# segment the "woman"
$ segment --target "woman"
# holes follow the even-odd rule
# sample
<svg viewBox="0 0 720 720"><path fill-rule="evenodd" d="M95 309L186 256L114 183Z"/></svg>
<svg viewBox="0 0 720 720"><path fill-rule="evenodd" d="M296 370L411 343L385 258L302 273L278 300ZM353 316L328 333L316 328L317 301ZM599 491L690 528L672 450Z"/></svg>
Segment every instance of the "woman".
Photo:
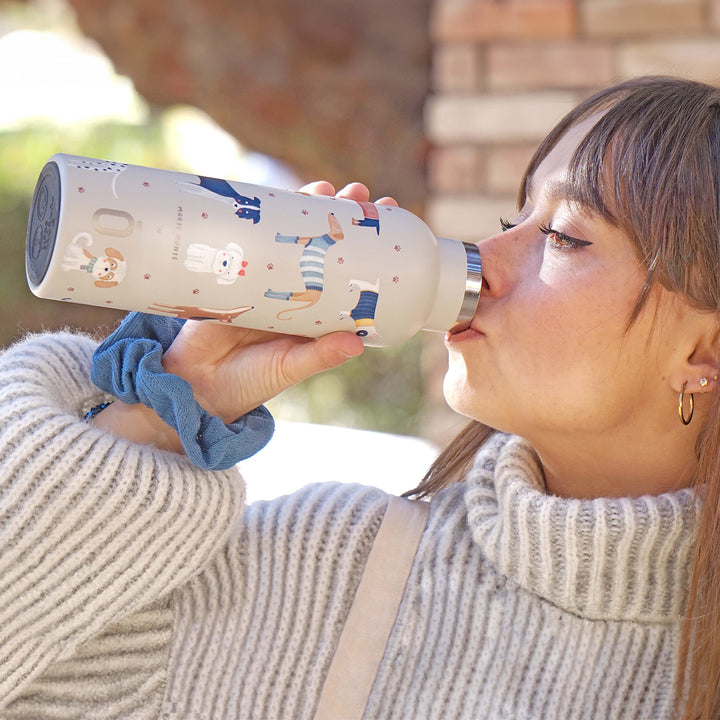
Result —
<svg viewBox="0 0 720 720"><path fill-rule="evenodd" d="M471 328L447 339L450 362L444 388L449 403L473 422L440 457L414 493L431 498L430 515L366 710L366 718L715 718L720 710L720 533L718 361L720 302L720 90L676 79L634 80L593 96L562 120L537 150L521 186L518 216L480 244L485 286ZM100 399L88 380L91 341L70 335L32 337L0 357L0 538L0 703L4 717L113 717L310 718L388 498L377 489L323 484L242 511L242 492L235 471L201 472L180 454L203 437L182 437L158 417L168 417L152 388L143 395L154 408L117 402L94 412L91 424L79 422L80 409ZM288 386L363 352L359 338L341 332L313 341L188 322L176 338L160 338L167 377L190 382L200 407L230 424L240 416L257 419L258 406ZM122 369L130 362L118 336L103 347ZM367 202L367 189L354 183L341 194ZM332 193L328 184L316 184L313 192Z"/></svg>

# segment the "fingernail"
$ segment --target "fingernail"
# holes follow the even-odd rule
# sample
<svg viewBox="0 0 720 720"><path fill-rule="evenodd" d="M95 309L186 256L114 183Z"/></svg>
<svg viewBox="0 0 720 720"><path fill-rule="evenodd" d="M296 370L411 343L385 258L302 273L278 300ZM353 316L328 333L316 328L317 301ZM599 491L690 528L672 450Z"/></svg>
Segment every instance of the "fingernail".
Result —
<svg viewBox="0 0 720 720"><path fill-rule="evenodd" d="M364 346L360 346L362 347L357 348L357 350L350 351L346 350L343 350L342 353L346 358L349 358L356 357L360 355L364 352Z"/></svg>

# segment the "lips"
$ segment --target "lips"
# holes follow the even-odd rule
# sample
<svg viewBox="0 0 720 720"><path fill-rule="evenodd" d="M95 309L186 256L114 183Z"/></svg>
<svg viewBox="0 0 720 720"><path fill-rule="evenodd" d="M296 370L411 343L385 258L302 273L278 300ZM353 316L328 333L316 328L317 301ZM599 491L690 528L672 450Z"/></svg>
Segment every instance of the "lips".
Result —
<svg viewBox="0 0 720 720"><path fill-rule="evenodd" d="M445 341L446 345L455 345L461 343L480 339L485 337L485 334L481 331L477 329L471 324L470 328L454 333L449 332L446 334Z"/></svg>

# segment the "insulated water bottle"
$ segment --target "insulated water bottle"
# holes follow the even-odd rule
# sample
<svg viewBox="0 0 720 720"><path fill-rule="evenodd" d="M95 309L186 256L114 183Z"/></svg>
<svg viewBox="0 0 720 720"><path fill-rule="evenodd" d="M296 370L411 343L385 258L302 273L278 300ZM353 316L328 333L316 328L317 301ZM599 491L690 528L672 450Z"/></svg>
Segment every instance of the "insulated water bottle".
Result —
<svg viewBox="0 0 720 720"><path fill-rule="evenodd" d="M382 346L402 342L421 330L454 331L467 327L475 311L481 287L481 263L476 245L435 237L426 224L415 215L400 208L270 188L244 183L57 153L43 168L35 188L27 231L26 272L30 288L39 297L189 319L197 319L314 338L333 331L353 331L369 345Z"/></svg>

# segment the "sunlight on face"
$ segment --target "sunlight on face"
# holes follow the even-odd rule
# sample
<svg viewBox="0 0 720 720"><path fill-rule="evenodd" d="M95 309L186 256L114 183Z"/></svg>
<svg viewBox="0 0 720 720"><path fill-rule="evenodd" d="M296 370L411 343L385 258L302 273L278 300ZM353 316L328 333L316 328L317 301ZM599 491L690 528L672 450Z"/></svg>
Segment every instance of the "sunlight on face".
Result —
<svg viewBox="0 0 720 720"><path fill-rule="evenodd" d="M450 363L445 385L446 398L453 408L490 425L531 438L542 433L577 431L598 432L622 423L628 407L645 406L644 389L663 372L659 351L650 343L651 322L641 318L627 332L627 322L646 276L627 237L602 219L586 211L568 196L566 185L568 164L575 148L597 118L591 118L572 128L540 164L531 182L525 205L509 228L478 243L483 262L485 285L470 331L448 338Z"/></svg>

